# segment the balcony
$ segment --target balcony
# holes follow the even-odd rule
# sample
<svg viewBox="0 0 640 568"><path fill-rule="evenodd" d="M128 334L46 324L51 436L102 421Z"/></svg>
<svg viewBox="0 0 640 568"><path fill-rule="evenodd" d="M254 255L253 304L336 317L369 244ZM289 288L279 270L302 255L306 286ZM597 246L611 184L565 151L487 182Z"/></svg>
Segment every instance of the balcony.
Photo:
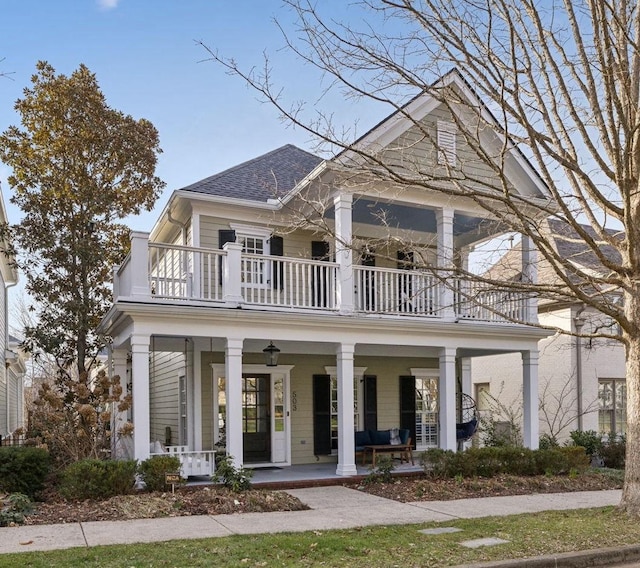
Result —
<svg viewBox="0 0 640 568"><path fill-rule="evenodd" d="M242 253L240 244L230 243L220 250L151 243L134 233L131 253L116 271L114 277L114 300L122 299L166 302L179 304L196 303L222 307L253 306L275 310L360 314L390 317L409 317L498 322L522 322L535 321L536 313L535 302L520 292L496 289L481 283L460 278L454 271L425 271L353 266L344 279L337 263L286 257ZM353 307L346 311L341 303L341 288L345 286L353 286Z"/></svg>

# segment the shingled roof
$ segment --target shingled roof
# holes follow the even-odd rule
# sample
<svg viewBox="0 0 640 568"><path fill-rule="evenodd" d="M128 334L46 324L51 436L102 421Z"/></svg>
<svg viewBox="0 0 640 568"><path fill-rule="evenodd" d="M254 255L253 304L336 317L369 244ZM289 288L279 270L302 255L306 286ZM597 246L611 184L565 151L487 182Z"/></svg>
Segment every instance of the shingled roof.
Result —
<svg viewBox="0 0 640 568"><path fill-rule="evenodd" d="M568 223L555 219L548 219L550 229L555 242L555 247L560 257L567 259L583 267L592 269L598 271L603 269L602 264L595 253ZM600 239L593 228L587 225L582 225L583 230L589 234L597 243L603 255L613 262L619 263L621 259L619 251L614 247ZM619 238L623 237L622 231L609 229L608 233L612 236Z"/></svg>
<svg viewBox="0 0 640 568"><path fill-rule="evenodd" d="M324 160L293 145L288 144L265 154L185 187L181 190L216 196L264 202L270 199L283 196L289 192L308 174Z"/></svg>

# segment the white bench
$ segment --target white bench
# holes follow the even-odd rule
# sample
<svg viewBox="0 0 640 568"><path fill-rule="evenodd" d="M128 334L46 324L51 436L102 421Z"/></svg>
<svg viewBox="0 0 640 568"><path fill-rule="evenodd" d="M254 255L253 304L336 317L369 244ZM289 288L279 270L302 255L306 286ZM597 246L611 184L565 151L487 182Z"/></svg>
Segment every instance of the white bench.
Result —
<svg viewBox="0 0 640 568"><path fill-rule="evenodd" d="M167 446L165 453L153 453L150 455L169 455L177 457L181 463L180 471L181 477L186 478L193 476L212 476L215 470L215 450L201 451L190 451L188 446Z"/></svg>

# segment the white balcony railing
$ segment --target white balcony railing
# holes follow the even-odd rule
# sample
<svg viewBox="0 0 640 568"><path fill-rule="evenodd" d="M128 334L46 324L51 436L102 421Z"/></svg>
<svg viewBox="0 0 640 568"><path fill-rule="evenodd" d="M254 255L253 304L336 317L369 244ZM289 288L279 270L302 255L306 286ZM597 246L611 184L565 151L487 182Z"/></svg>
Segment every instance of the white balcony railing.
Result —
<svg viewBox="0 0 640 568"><path fill-rule="evenodd" d="M246 303L251 304L297 308L325 309L332 310L336 309L336 292L337 264L319 261L273 256L249 254L242 254L241 267L241 275L242 297Z"/></svg>
<svg viewBox="0 0 640 568"><path fill-rule="evenodd" d="M521 292L495 288L486 283L466 279L456 281L455 304L455 311L458 318L500 322L506 321L519 322L528 321L527 306L527 296Z"/></svg>
<svg viewBox="0 0 640 568"><path fill-rule="evenodd" d="M235 307L241 304L302 310L341 311L338 290L346 285L354 287L354 313L400 316L505 322L536 321L535 301L520 292L494 288L482 283L459 279L449 273L445 277L435 272L353 266L353 278L342 282L338 263L286 257L249 254L243 253L239 244L230 243L222 250L198 248L147 242L145 233L136 233L132 239L131 255L114 272L114 297L155 298L179 302L193 301L212 302ZM442 306L443 300L453 295L453 305ZM453 294L443 293L443 285L454 290Z"/></svg>
<svg viewBox="0 0 640 568"><path fill-rule="evenodd" d="M384 313L429 316L436 316L439 308L439 289L438 282L433 274L423 271L414 271L355 266L354 271L356 303L356 311L368 313Z"/></svg>

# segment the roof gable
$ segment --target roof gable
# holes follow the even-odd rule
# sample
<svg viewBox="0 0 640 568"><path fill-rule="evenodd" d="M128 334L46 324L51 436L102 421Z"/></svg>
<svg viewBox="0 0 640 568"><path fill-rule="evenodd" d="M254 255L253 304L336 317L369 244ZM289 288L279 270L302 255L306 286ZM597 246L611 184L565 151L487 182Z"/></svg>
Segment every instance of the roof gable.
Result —
<svg viewBox="0 0 640 568"><path fill-rule="evenodd" d="M298 183L324 160L293 145L289 144L182 188L181 191L186 191L215 196L261 202L284 196L296 187Z"/></svg>
<svg viewBox="0 0 640 568"><path fill-rule="evenodd" d="M500 151L504 144L502 129L496 118L470 85L457 70L453 69L438 80L426 91L419 94L380 122L356 141L351 149L347 148L336 156L335 161L347 166L354 161L358 162L359 151L372 155L376 155L385 150L427 117L436 111L444 103L429 92L451 87L455 89L456 95L467 102L452 106L460 123L467 124L471 114L466 103L480 115L483 123L491 127L482 129L481 145L490 145ZM508 140L510 146L505 158L505 174L512 184L515 191L524 192L533 197L548 198L549 194L546 185L530 162L517 146Z"/></svg>

